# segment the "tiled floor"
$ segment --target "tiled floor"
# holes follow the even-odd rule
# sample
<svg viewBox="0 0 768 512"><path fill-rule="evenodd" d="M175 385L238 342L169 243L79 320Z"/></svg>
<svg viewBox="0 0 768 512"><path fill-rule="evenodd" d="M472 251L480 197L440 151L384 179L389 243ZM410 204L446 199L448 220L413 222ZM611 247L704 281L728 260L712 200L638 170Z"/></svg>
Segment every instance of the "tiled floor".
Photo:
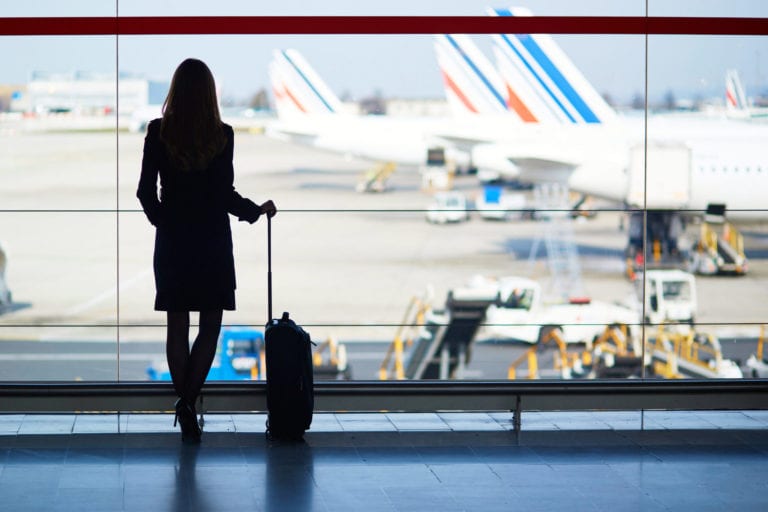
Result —
<svg viewBox="0 0 768 512"><path fill-rule="evenodd" d="M264 415L208 415L203 443L198 447L183 446L167 415L0 415L0 511L165 511L434 511L556 510L578 511L667 510L768 511L768 411L722 412L663 412L637 413L524 413L521 433L512 432L510 414L317 414L304 444L268 443L264 437Z"/></svg>

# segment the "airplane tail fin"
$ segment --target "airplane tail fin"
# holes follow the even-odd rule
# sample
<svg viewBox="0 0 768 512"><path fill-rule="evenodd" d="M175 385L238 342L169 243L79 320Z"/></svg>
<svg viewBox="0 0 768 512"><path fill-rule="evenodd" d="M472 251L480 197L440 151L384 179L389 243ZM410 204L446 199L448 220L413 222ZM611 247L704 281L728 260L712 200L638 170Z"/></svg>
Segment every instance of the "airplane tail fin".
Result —
<svg viewBox="0 0 768 512"><path fill-rule="evenodd" d="M608 122L616 116L615 112L595 89L553 39L548 34L498 34L493 36L500 71L508 88L524 99L524 103L530 106L532 114L542 119L575 124ZM530 10L514 7L503 9L489 9L487 14L495 16L531 16Z"/></svg>
<svg viewBox="0 0 768 512"><path fill-rule="evenodd" d="M735 70L728 70L726 73L726 86L725 95L727 112L732 113L746 113L749 109L746 97L738 72Z"/></svg>
<svg viewBox="0 0 768 512"><path fill-rule="evenodd" d="M501 78L494 67L466 34L445 34L435 36L434 45L443 81L446 96L452 111L456 115L505 113L508 109Z"/></svg>
<svg viewBox="0 0 768 512"><path fill-rule="evenodd" d="M299 52L292 49L285 50L275 50L269 68L269 73L279 118L300 115L323 115L341 113L343 109L342 103Z"/></svg>

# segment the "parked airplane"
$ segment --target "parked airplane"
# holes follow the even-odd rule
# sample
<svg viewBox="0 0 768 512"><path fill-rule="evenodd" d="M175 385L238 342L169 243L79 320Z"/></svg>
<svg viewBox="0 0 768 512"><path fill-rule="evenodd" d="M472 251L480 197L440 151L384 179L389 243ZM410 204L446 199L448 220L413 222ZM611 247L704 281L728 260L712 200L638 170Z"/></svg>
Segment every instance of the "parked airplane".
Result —
<svg viewBox="0 0 768 512"><path fill-rule="evenodd" d="M302 118L297 124L282 120L274 131L284 137L324 148L374 159L421 165L427 148L441 139L464 151L471 148L472 160L479 167L516 175L531 182L564 183L572 190L617 201L638 212L629 235L642 244L642 209L649 212L648 228L661 245L675 251L675 239L682 211L700 216L706 211L729 209L729 217L741 220L765 220L768 214L762 207L761 191L768 176L768 163L761 148L768 135L768 127L723 120L653 117L647 120L647 147L643 119L617 115L607 104L550 37L524 35L500 35L495 38L497 56L503 57L504 66L517 71L517 76L503 73L507 88L523 101L535 94L540 103L523 103L541 122L525 121L514 108L515 115L484 115L475 121L391 119L385 116L358 116L328 111ZM314 85L320 78L294 51L276 52L271 74L276 93L283 101L310 105L312 95L325 97L330 88ZM457 69L484 83L489 90L466 88L467 97L484 95L486 108L498 87L492 79L483 81L477 71L487 67L475 65L472 51L462 51L464 38L452 36L436 43L439 62L450 71L453 84L461 83ZM498 9L495 15L517 15L526 11Z"/></svg>
<svg viewBox="0 0 768 512"><path fill-rule="evenodd" d="M642 245L642 216L639 209L648 210L649 240L660 239L662 247L675 251L676 235L684 215L702 216L705 211L729 211L729 218L745 221L768 219L768 212L761 208L762 190L768 180L768 158L762 148L768 136L768 126L719 119L687 118L652 116L647 120L647 143L643 119L619 116L606 103L549 36L520 34L493 36L502 75L508 87L517 94L540 123L528 123L511 130L499 130L492 126L477 126L462 132L444 133L445 140L454 140L466 147L474 147L494 156L483 161L484 166L499 165L499 173L511 162L521 180L542 183L561 183L576 191L613 200L638 210L630 230L635 245ZM513 9L495 9L492 14L501 16L528 15L528 11Z"/></svg>
<svg viewBox="0 0 768 512"><path fill-rule="evenodd" d="M516 94L531 112L535 120L544 121L570 122L575 124L590 123L603 123L612 121L616 114L551 37L547 34L494 34L495 52L501 74L508 90ZM531 16L531 12L524 8L514 7L507 9L488 9L487 13L492 16Z"/></svg>
<svg viewBox="0 0 768 512"><path fill-rule="evenodd" d="M504 91L501 77L488 59L482 53L466 34L444 34L435 36L434 45L447 99L453 114L457 116L470 115L495 115L507 113L509 98Z"/></svg>
<svg viewBox="0 0 768 512"><path fill-rule="evenodd" d="M768 115L768 110L764 107L755 107L750 103L740 80L739 73L735 70L728 70L726 74L726 89L725 96L726 110L728 117L739 119L755 119L764 120Z"/></svg>
<svg viewBox="0 0 768 512"><path fill-rule="evenodd" d="M746 113L748 116L749 108L746 96L737 71L735 70L728 70L726 74L726 87L725 91L726 107L729 113Z"/></svg>
<svg viewBox="0 0 768 512"><path fill-rule="evenodd" d="M366 116L353 114L344 110L342 103L297 50L275 50L270 67L270 77L278 111L278 121L267 128L267 134L274 137L341 153L381 161L416 166L425 164L429 148L440 142L432 135L446 126L446 119L436 118L395 118L387 116ZM461 160L460 151L450 157Z"/></svg>

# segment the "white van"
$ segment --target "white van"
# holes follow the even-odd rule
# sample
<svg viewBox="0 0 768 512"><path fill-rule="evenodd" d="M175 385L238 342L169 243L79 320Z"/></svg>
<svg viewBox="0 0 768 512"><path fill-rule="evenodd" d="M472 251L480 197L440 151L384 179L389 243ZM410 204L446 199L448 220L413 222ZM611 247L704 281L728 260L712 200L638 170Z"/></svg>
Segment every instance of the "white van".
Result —
<svg viewBox="0 0 768 512"><path fill-rule="evenodd" d="M441 224L462 222L469 219L468 203L465 196L458 192L438 192L433 197L433 201L429 206L426 213L426 217L428 222Z"/></svg>

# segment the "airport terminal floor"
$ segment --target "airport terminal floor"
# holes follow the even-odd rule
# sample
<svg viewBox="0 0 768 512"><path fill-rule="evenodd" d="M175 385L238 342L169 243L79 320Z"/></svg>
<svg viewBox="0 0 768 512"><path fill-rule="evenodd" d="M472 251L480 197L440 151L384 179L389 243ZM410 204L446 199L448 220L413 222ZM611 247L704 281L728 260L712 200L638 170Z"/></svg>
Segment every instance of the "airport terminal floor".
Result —
<svg viewBox="0 0 768 512"><path fill-rule="evenodd" d="M206 415L202 445L183 445L169 415L0 414L0 511L337 511L636 511L640 510L731 511L768 511L768 478L765 472L768 453L768 411L693 412L689 411L631 411L627 412L525 412L520 433L515 433L510 413L317 414L303 443L270 443L264 436L264 414Z"/></svg>

